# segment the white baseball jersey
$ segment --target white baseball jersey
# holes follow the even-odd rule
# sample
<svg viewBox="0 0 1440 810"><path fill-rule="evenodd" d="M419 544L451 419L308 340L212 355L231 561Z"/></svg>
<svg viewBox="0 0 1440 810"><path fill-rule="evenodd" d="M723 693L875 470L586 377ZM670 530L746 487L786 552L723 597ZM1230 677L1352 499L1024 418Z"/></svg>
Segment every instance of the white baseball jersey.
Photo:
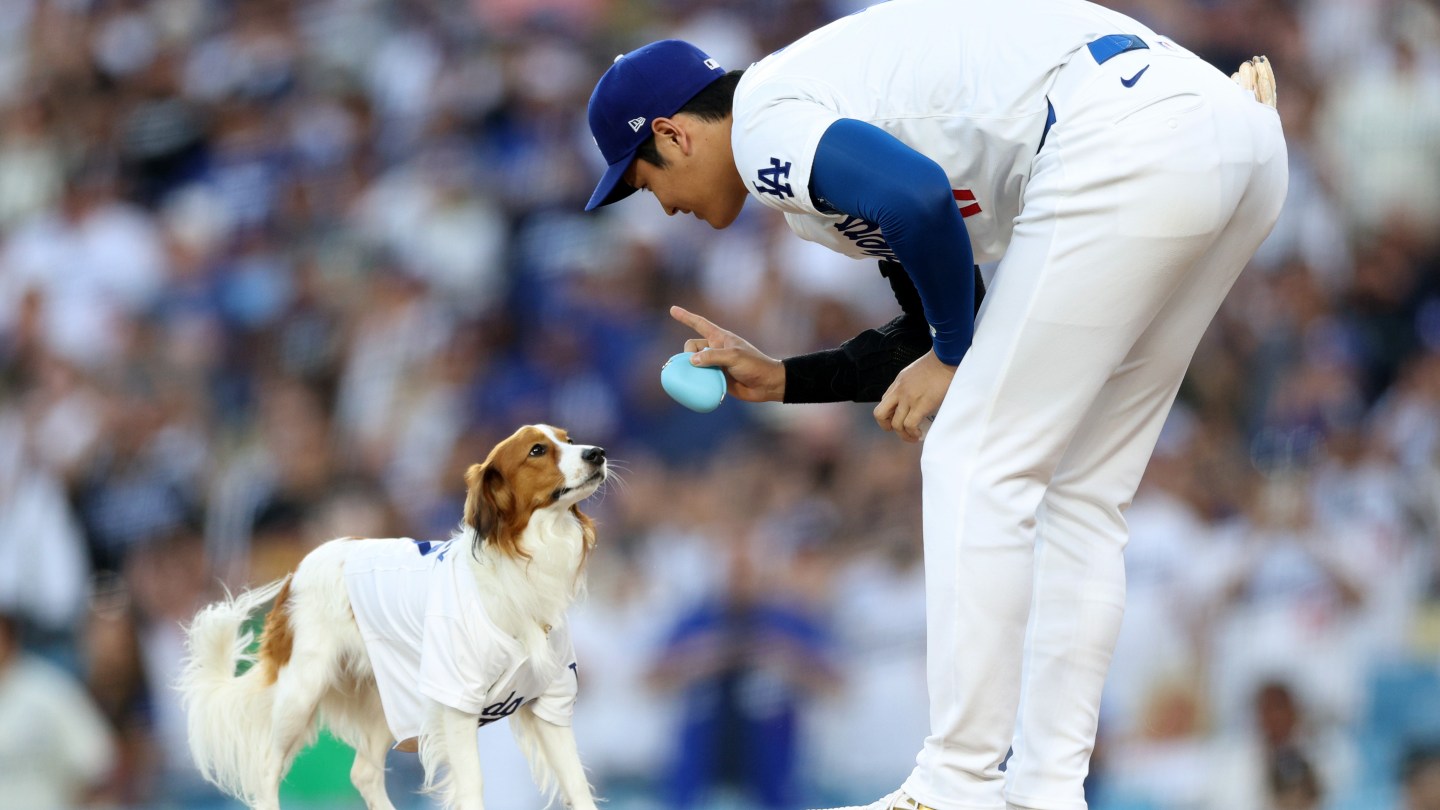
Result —
<svg viewBox="0 0 1440 810"><path fill-rule="evenodd" d="M560 725L569 725L576 694L575 656L566 626L553 627L549 635L554 664L541 670L523 651L517 641L494 626L485 613L477 583L464 557L470 550L454 540L436 543L400 539L354 540L344 563L344 576L352 607L372 664L387 723L397 742L418 736L425 717L426 699L478 716L482 726L505 717L531 701L538 717Z"/></svg>
<svg viewBox="0 0 1440 810"><path fill-rule="evenodd" d="M949 176L978 263L998 260L1008 245L1049 113L1046 97L1060 66L1097 37L1120 33L1154 36L1149 29L1122 15L1092 4L1063 0L892 0L830 23L751 66L737 86L733 109L732 145L737 167L753 197L783 213L795 234L849 256L894 258L877 226L855 217L823 214L808 193L811 169L821 136L838 118L852 118L875 125L938 163Z"/></svg>
<svg viewBox="0 0 1440 810"><path fill-rule="evenodd" d="M947 174L977 262L997 261L974 336L930 426L922 454L929 732L903 792L930 806L988 808L1015 806L1084 810L1089 757L1099 722L1099 702L1124 607L1125 513L1196 346L1232 284L1276 220L1286 193L1287 161L1278 114L1209 65L1132 19L1079 0L892 0L826 26L750 67L736 89L731 133L735 165L752 196L783 213L796 234L853 257L893 255L878 227L857 218L825 214L810 194L812 167L823 134L841 117L870 123L936 162Z"/></svg>

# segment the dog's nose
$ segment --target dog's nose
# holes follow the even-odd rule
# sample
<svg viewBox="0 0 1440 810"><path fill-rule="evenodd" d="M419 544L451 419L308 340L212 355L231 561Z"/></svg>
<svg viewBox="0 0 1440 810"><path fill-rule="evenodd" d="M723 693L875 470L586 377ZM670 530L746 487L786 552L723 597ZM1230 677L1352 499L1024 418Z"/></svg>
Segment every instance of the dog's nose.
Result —
<svg viewBox="0 0 1440 810"><path fill-rule="evenodd" d="M582 460L595 464L602 462L605 458L605 450L600 447L590 447L582 452Z"/></svg>

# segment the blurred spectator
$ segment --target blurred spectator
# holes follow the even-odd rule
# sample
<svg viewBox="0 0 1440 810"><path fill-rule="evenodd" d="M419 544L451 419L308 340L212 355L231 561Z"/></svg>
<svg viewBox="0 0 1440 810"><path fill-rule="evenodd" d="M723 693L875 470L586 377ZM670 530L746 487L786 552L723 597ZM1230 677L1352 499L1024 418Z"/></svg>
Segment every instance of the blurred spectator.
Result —
<svg viewBox="0 0 1440 810"><path fill-rule="evenodd" d="M1197 678L1176 675L1169 680L1147 684L1134 725L1128 736L1117 736L1113 729L1107 731L1102 752L1100 774L1087 783L1087 795L1098 781L1098 804L1105 807L1111 802L1124 806L1131 804L1175 810L1193 810L1220 806L1209 802L1216 778L1215 757L1203 695L1203 685Z"/></svg>
<svg viewBox="0 0 1440 810"><path fill-rule="evenodd" d="M1393 42L1390 49L1358 61L1336 76L1319 135L1335 177L1345 177L1344 195L1340 198L1349 221L1359 230L1373 232L1394 219L1423 229L1440 218L1440 68L1433 53L1420 50L1414 36L1423 32L1423 27L1386 32ZM1425 7L1416 3L1413 10L1420 13Z"/></svg>
<svg viewBox="0 0 1440 810"><path fill-rule="evenodd" d="M67 499L63 480L38 458L26 419L15 408L0 409L0 605L6 605L10 621L31 628L30 644L78 672L80 665L72 649L88 595L90 563L81 527Z"/></svg>
<svg viewBox="0 0 1440 810"><path fill-rule="evenodd" d="M77 364L91 369L118 358L131 332L129 320L141 314L158 293L168 271L156 223L141 210L119 196L114 168L97 162L70 175L56 209L37 212L14 229L0 251L0 329L12 329L22 301L31 290L40 296L41 326L47 347Z"/></svg>
<svg viewBox="0 0 1440 810"><path fill-rule="evenodd" d="M1378 429L1387 450L1392 452L1404 474L1429 478L1440 463L1440 349L1433 348L1406 363L1394 385L1378 407ZM1433 510L1434 489L1426 487L1418 490L1431 509L1427 514L1432 519L1440 515ZM1432 537L1440 524L1430 523Z"/></svg>
<svg viewBox="0 0 1440 810"><path fill-rule="evenodd" d="M649 676L656 688L683 692L683 708L665 793L667 803L684 809L702 806L731 791L756 806L778 810L801 807L799 713L806 698L832 685L833 677L828 637L810 614L777 589L782 580L761 566L737 541L729 560L727 589L680 618Z"/></svg>
<svg viewBox="0 0 1440 810"><path fill-rule="evenodd" d="M156 206L179 187L199 176L207 156L208 137L207 124L200 107L179 93L178 71L180 66L173 53L156 53L154 22L133 11L116 15L100 35L118 50L122 48L136 52L127 59L151 59L148 65L139 65L126 77L132 81L138 98L117 123L116 150L124 176L133 189L136 200L148 206Z"/></svg>
<svg viewBox="0 0 1440 810"><path fill-rule="evenodd" d="M204 603L218 596L209 575L209 566L199 532L182 530L165 537L155 539L131 553L124 573L144 690L139 712L128 719L139 726L131 730L145 735L147 767L137 780L141 798L172 799L185 806L213 796L215 791L198 778L189 754L186 717L180 705L180 695L173 687L180 674L185 647L183 628Z"/></svg>
<svg viewBox="0 0 1440 810"><path fill-rule="evenodd" d="M149 722L145 714L149 693L137 626L128 589L120 576L105 575L96 585L79 650L86 663L85 682L107 724L107 734L113 733L116 742L118 766L113 789L115 799L124 807L152 797L153 781L160 771L155 766Z"/></svg>
<svg viewBox="0 0 1440 810"><path fill-rule="evenodd" d="M926 690L924 572L920 555L918 526L877 526L850 540L860 546L837 569L830 599L836 646L834 657L839 682L815 703L809 737L816 761L813 776L821 795L842 804L850 796L875 796L879 790L890 789L913 768L915 755L929 728L929 709Z"/></svg>
<svg viewBox="0 0 1440 810"><path fill-rule="evenodd" d="M1375 553L1338 527L1317 524L1315 508L1301 475L1293 471L1256 480L1246 519L1229 528L1205 561L1204 587L1216 601L1207 645L1215 709L1222 728L1238 727L1257 684L1280 673L1304 689L1314 711L1327 722L1354 720L1359 714L1369 640L1365 637L1362 610L1377 584Z"/></svg>
<svg viewBox="0 0 1440 810"><path fill-rule="evenodd" d="M115 761L115 747L108 727L81 685L67 673L22 650L16 617L6 609L0 611L0 806L36 810L62 810L80 805L99 792Z"/></svg>
<svg viewBox="0 0 1440 810"><path fill-rule="evenodd" d="M1440 810L1440 750L1432 746L1418 746L1412 750L1406 758L1402 777L1403 795L1399 810Z"/></svg>
<svg viewBox="0 0 1440 810"><path fill-rule="evenodd" d="M1234 738L1223 738L1217 749L1215 770L1210 774L1208 808L1223 810L1317 810L1328 797L1344 794L1354 776L1354 753L1333 726L1308 714L1290 686L1281 680L1262 683L1252 696L1250 726Z"/></svg>
<svg viewBox="0 0 1440 810"><path fill-rule="evenodd" d="M108 440L98 444L74 485L74 497L87 538L94 567L102 571L120 571L132 549L197 522L199 503L198 476L203 463L204 439L193 432L198 426L186 423L167 408L156 390L148 390L148 381L136 380L139 390L115 392L106 404L105 433Z"/></svg>
<svg viewBox="0 0 1440 810"><path fill-rule="evenodd" d="M38 100L30 100L16 105L0 118L0 227L10 227L54 203L61 191L63 179L63 164L57 145L48 136L50 110Z"/></svg>
<svg viewBox="0 0 1440 810"><path fill-rule="evenodd" d="M294 567L312 544L324 539L306 536L306 522L336 480L329 416L313 390L287 379L269 380L259 388L257 433L229 456L229 464L217 472L206 528L206 541L213 562L225 577L261 582L282 576ZM341 533L351 533L363 527L357 526Z"/></svg>

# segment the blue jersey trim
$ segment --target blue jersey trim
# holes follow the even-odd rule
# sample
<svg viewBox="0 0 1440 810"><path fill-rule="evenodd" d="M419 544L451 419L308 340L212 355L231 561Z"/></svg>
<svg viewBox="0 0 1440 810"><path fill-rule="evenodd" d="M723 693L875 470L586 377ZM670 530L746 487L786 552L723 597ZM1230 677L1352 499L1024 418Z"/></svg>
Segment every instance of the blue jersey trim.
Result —
<svg viewBox="0 0 1440 810"><path fill-rule="evenodd" d="M1042 136L1037 147L1037 154L1043 147L1049 132L1057 120L1056 114L1053 105L1047 97L1047 118L1042 131Z"/></svg>
<svg viewBox="0 0 1440 810"><path fill-rule="evenodd" d="M1120 34L1103 36L1091 42L1087 46L1092 56L1098 64L1103 64L1110 59L1128 51L1150 48L1139 36Z"/></svg>

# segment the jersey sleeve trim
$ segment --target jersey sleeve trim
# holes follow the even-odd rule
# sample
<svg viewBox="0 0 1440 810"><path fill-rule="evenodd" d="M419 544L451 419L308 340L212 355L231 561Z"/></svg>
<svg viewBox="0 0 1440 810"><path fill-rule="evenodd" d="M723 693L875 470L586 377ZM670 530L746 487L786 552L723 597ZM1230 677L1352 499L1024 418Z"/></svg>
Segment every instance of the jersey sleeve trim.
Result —
<svg viewBox="0 0 1440 810"><path fill-rule="evenodd" d="M940 361L956 366L970 346L974 328L973 248L945 171L937 163L879 128L859 120L843 118L835 121L826 131L817 147L811 179L811 193L837 210L876 224L895 257L913 281L923 305L925 318L933 332L933 348Z"/></svg>

